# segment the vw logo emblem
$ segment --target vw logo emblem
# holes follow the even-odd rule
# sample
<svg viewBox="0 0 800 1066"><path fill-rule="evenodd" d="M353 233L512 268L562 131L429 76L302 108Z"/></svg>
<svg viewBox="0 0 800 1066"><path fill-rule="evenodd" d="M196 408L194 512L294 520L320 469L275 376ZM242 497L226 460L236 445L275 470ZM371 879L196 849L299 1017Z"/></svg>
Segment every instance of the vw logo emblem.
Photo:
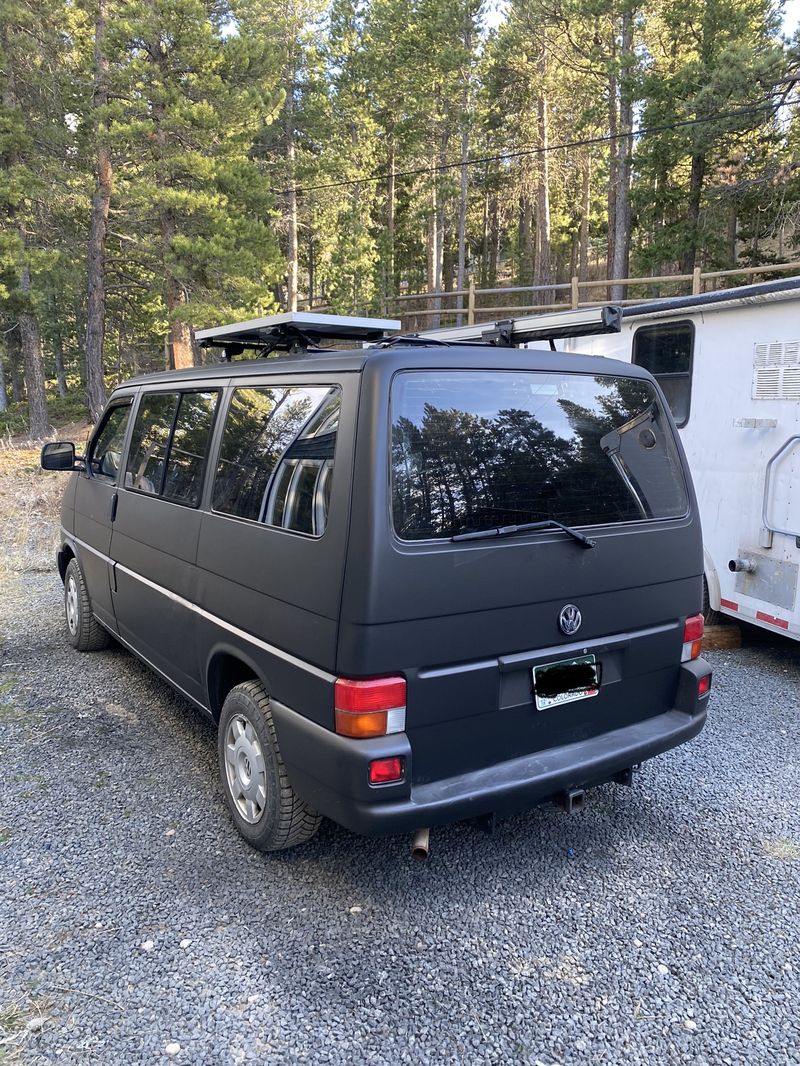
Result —
<svg viewBox="0 0 800 1066"><path fill-rule="evenodd" d="M580 628L582 621L581 611L573 604L567 604L561 610L559 616L559 626L562 632L568 636L574 635Z"/></svg>

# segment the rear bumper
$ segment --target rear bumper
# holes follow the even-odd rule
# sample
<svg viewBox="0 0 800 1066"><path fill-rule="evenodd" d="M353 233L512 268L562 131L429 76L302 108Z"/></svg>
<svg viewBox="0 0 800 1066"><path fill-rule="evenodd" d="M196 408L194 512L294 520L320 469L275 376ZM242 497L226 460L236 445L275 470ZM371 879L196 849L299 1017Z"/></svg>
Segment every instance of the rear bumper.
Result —
<svg viewBox="0 0 800 1066"><path fill-rule="evenodd" d="M623 728L571 744L536 752L480 770L412 787L412 750L405 734L357 742L337 735L278 703L271 703L280 747L292 784L299 794L318 811L353 831L367 835L389 835L493 813L506 814L532 807L566 790L587 788L602 784L627 768L691 740L705 725L708 697L696 697L697 680L711 670L702 660L683 665L675 708ZM392 755L405 756L407 780L398 784L374 787L368 784L368 763L373 759Z"/></svg>

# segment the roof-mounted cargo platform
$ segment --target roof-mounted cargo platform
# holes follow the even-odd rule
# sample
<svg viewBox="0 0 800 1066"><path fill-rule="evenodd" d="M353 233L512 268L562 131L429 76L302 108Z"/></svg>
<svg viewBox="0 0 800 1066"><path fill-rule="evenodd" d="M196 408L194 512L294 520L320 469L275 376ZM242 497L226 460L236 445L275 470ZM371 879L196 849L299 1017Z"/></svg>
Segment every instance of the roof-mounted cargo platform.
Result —
<svg viewBox="0 0 800 1066"><path fill-rule="evenodd" d="M620 332L622 315L621 308L612 304L598 307L537 314L459 327L428 330L420 333L420 339L450 343L481 342L502 346L515 346L533 341L548 341L552 344L555 340L571 337Z"/></svg>
<svg viewBox="0 0 800 1066"><path fill-rule="evenodd" d="M219 347L223 349L224 358L228 360L249 348L258 349L259 354L265 355L276 350L291 352L303 351L318 347L322 341L338 340L376 342L401 329L401 323L396 320L321 314L306 312L290 312L197 331L196 338L201 347Z"/></svg>

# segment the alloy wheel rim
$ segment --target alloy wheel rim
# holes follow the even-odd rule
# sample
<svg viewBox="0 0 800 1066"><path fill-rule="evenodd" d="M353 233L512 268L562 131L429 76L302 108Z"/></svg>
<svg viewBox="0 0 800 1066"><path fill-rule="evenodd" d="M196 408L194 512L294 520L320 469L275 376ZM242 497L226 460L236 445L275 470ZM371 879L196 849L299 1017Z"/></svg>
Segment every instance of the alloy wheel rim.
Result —
<svg viewBox="0 0 800 1066"><path fill-rule="evenodd" d="M227 784L237 812L249 824L256 824L264 813L267 798L266 781L266 764L261 744L252 724L244 714L235 714L228 724L225 737L225 763Z"/></svg>
<svg viewBox="0 0 800 1066"><path fill-rule="evenodd" d="M67 581L66 598L66 611L67 623L70 631L73 635L76 633L78 625L78 594L76 582L74 576L70 575Z"/></svg>

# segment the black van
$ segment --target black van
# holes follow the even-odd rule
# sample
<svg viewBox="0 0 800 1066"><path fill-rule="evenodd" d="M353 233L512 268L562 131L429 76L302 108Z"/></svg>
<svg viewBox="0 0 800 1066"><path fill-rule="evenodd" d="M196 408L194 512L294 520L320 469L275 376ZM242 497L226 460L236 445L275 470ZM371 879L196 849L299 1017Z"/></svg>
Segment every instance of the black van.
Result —
<svg viewBox="0 0 800 1066"><path fill-rule="evenodd" d="M586 788L610 781L628 782L634 766L697 735L704 724L712 674L700 655L703 558L700 523L683 452L663 395L648 372L624 362L515 348L402 341L364 350L261 359L144 376L115 390L85 452L76 460L72 444L47 444L41 461L47 469L75 469L65 494L58 568L64 583L68 634L78 651L99 650L114 636L218 723L220 780L236 827L258 849L278 850L309 840L323 815L365 835L410 832L461 819L509 812L561 797L576 806Z"/></svg>

